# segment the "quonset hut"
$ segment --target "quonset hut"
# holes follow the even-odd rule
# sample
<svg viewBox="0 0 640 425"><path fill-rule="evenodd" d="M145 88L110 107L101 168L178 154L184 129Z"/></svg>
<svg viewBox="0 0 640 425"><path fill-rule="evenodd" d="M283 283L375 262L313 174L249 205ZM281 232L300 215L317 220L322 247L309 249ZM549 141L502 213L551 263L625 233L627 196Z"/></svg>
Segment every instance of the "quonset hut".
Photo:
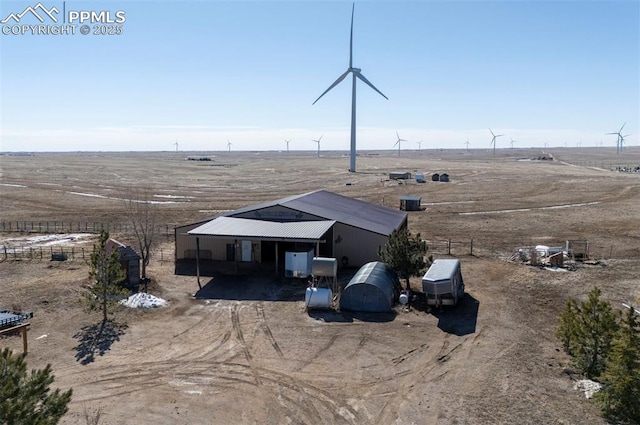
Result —
<svg viewBox="0 0 640 425"><path fill-rule="evenodd" d="M399 283L396 273L383 262L370 262L362 267L353 277L344 289L340 297L340 310L363 312L387 312L391 311L398 293Z"/></svg>

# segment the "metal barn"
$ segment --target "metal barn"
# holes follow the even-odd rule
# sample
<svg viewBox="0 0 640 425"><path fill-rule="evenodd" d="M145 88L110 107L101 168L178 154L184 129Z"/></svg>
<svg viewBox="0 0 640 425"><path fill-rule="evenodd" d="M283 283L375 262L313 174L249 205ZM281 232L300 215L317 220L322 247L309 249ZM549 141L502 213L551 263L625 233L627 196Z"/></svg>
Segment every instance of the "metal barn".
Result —
<svg viewBox="0 0 640 425"><path fill-rule="evenodd" d="M339 267L358 267L371 261L379 261L378 248L386 244L390 233L407 226L407 214L398 210L322 190L320 190L250 206L225 213L218 217L176 228L175 248L176 264L185 261L245 263L246 267L251 264L272 263L277 268L284 264L286 252L314 250L315 256L337 259Z"/></svg>
<svg viewBox="0 0 640 425"><path fill-rule="evenodd" d="M340 297L340 310L363 312L388 312L392 310L399 283L396 273L383 262L370 262L359 269L344 289Z"/></svg>
<svg viewBox="0 0 640 425"><path fill-rule="evenodd" d="M421 197L417 196L408 195L400 196L400 210L407 211L421 211Z"/></svg>

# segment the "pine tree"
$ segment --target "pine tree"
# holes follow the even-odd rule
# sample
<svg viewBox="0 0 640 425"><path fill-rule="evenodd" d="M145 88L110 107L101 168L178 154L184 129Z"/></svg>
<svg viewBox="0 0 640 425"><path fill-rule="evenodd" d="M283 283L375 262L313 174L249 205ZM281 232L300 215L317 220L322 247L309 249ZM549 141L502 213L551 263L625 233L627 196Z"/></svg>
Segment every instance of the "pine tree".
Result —
<svg viewBox="0 0 640 425"><path fill-rule="evenodd" d="M128 295L129 291L119 284L125 279L125 274L121 267L119 251L115 248L108 252L107 247L107 242L109 239L109 233L103 230L99 237L99 243L94 246L91 256L90 269L89 276L93 283L93 285L85 295L85 300L89 309L103 312L103 323L107 322L109 314L113 311L113 307L118 303L119 299Z"/></svg>
<svg viewBox="0 0 640 425"><path fill-rule="evenodd" d="M566 304L565 309L562 313L559 320L559 325L556 329L556 336L562 341L564 350L569 354L573 354L572 350L576 343L578 332L577 328L580 309L575 299L570 299Z"/></svg>
<svg viewBox="0 0 640 425"><path fill-rule="evenodd" d="M405 279L406 284L406 288L410 290L410 283L409 279L413 276L420 276L424 271L427 265L425 258L427 250L427 245L421 238L419 232L415 237L411 237L407 228L405 227L401 229L393 231L389 236L387 244L379 249L379 255L384 262L395 271L401 279Z"/></svg>
<svg viewBox="0 0 640 425"><path fill-rule="evenodd" d="M51 393L49 387L53 382L54 378L50 364L41 370L32 370L30 374L27 373L27 366L23 355L14 356L9 348L5 348L0 353L0 424L9 424L56 425L68 409L67 404L71 401L72 389L62 393L58 388Z"/></svg>
<svg viewBox="0 0 640 425"><path fill-rule="evenodd" d="M604 388L596 397L606 415L612 418L633 423L640 423L640 324L632 307L628 311L621 322L620 327L614 339L605 370L601 377Z"/></svg>
<svg viewBox="0 0 640 425"><path fill-rule="evenodd" d="M588 300L580 303L577 316L575 341L570 350L576 364L588 378L597 377L603 372L613 338L618 328L617 320L618 316L613 310L609 302L600 299L601 293L600 288L594 287L588 296Z"/></svg>

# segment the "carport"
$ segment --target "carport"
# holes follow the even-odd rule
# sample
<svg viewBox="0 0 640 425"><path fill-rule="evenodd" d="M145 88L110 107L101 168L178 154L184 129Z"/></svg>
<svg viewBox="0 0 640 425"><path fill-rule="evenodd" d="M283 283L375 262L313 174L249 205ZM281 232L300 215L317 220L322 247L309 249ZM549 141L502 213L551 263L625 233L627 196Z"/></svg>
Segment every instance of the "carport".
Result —
<svg viewBox="0 0 640 425"><path fill-rule="evenodd" d="M239 250L241 261L251 261L252 242L266 242L275 243L274 257L276 273L279 265L278 243L300 243L313 245L317 256L320 252L320 245L330 240L330 233L336 221L330 220L286 222L278 222L229 217L222 216L189 231L188 236L196 238L196 270L198 285L201 289L200 276L200 239L216 239L233 240L232 246L234 259L237 262L235 252Z"/></svg>

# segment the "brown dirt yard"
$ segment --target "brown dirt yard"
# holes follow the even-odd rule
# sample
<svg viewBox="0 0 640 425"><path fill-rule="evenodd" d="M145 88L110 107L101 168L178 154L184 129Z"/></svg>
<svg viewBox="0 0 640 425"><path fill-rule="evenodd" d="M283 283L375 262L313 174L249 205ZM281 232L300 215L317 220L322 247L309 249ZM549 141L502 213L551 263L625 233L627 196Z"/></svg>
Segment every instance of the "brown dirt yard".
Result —
<svg viewBox="0 0 640 425"><path fill-rule="evenodd" d="M239 152L210 154L212 161L184 161L191 153L78 153L0 156L0 221L122 222L123 200L132 188L145 188L158 202L159 221L170 228L214 216L219 212L320 188L396 208L401 195L419 195L426 210L409 213L409 228L429 241L434 258L447 257L441 241L452 240L452 254L461 260L468 296L462 305L440 312L398 306L392 315L363 315L305 311L303 297L305 282L243 275L217 276L217 285L229 288L281 287L288 301L279 301L279 293L247 293L247 299L195 299L196 277L174 275L172 236L163 236L150 265L151 293L168 301L167 307L152 309L120 308L98 342L91 340L101 322L98 314L85 312L79 300L87 282L88 265L80 260L61 262L7 258L0 262L0 307L33 311L27 360L32 369L51 364L56 378L53 387L73 388L73 399L63 424L85 424L84 410L102 409L102 424L604 424L596 407L573 387L576 379L553 331L565 302L572 297L583 299L596 284L616 309L640 297L640 175L610 171L616 165L640 165L640 148L628 147L622 157L611 148L551 149L555 160L531 160L542 155L538 150L463 151L361 152L356 173L347 172L348 159L342 152L324 152L320 159L312 152ZM506 261L518 246L563 245L566 239L589 239L594 264L579 264L574 271L556 272ZM400 183L387 180L389 171L448 172L452 182ZM0 346L22 351L20 336L0 337ZM32 234L0 233L0 244ZM130 241L129 234L113 234L119 240ZM413 279L412 286L418 289L420 278Z"/></svg>

